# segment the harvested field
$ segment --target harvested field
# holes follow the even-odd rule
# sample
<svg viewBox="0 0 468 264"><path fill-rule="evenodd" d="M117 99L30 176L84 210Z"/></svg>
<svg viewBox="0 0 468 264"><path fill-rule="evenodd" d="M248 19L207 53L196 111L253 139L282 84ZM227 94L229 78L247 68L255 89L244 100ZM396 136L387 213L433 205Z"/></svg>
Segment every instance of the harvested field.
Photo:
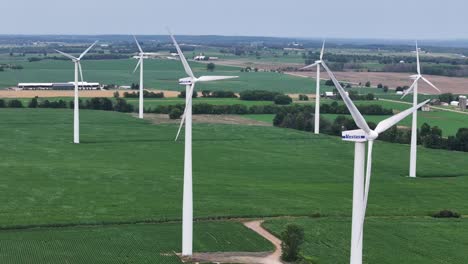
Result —
<svg viewBox="0 0 468 264"><path fill-rule="evenodd" d="M411 85L412 81L408 77L412 74L405 73L375 72L334 72L335 76L341 81L345 81L353 83L363 83L370 81L374 86L380 83L387 85L391 88L395 88L398 86ZM456 94L468 94L468 78L450 77L443 76L425 75L427 78L443 92L450 92ZM420 87L419 85L420 92L430 94L437 94L438 92L424 83L420 82ZM315 72L310 71L306 72L286 72L290 75L302 77L315 77ZM327 72L322 72L323 78L328 78Z"/></svg>
<svg viewBox="0 0 468 264"><path fill-rule="evenodd" d="M250 119L237 115L193 115L192 119L194 123L222 124L240 125L263 126L273 126L269 123ZM155 124L179 124L181 119L170 119L167 114L145 114L144 119L148 120ZM137 114L133 114L133 116L137 117Z"/></svg>

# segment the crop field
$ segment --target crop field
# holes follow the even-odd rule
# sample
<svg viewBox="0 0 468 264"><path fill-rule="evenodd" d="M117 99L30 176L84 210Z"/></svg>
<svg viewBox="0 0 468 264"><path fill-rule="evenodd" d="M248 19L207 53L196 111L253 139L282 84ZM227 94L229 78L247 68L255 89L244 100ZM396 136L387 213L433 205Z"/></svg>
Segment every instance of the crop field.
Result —
<svg viewBox="0 0 468 264"><path fill-rule="evenodd" d="M82 144L72 145L72 111L68 109L6 109L0 111L0 145L2 149L0 189L1 196L0 243L3 249L0 258L1 263L29 262L32 258L38 263L87 263L100 262L104 254L109 263L122 262L143 263L156 260L160 263L178 263L173 253L179 251L183 166L183 140L174 142L178 124L155 125L123 113L85 110L80 112ZM313 221L349 224L351 212L353 145L334 137L272 127L211 124L195 123L193 139L194 171L194 218L199 219L223 217L308 216L318 214L324 217ZM448 208L468 215L468 173L466 167L467 153L419 148L418 179L407 179L408 161L409 146L377 141L375 149L374 171L367 215L375 218L376 229L384 225L394 241L398 241L397 231L402 225L395 221L379 221L377 217L389 218L403 216L420 219L433 212ZM203 222L195 224L195 251L270 251L272 246L237 223ZM420 226L420 234L427 228L439 232L456 232L460 227L457 222L448 222L443 226L431 219ZM335 233L330 232L330 239L336 239L335 248L345 248L349 236L346 225L337 225ZM441 244L421 234L421 250L430 251ZM308 242L305 249L308 254L320 257L324 254ZM307 236L317 228L329 228L323 225L308 224L304 219ZM366 233L365 243L371 244L378 243L376 234L374 238ZM284 222L274 222L270 230L279 230ZM467 236L457 237L463 243L468 243ZM462 263L454 256L451 263ZM146 225L134 225L138 222L154 223ZM87 227L74 226L83 224L98 225ZM52 228L58 225L71 225L70 227ZM373 246L377 250L384 251L385 247ZM347 252L341 250L342 258L346 258ZM17 229L21 227L40 227L32 229ZM102 255L93 253L98 247ZM418 260L413 263L426 263ZM172 220L176 222L160 223Z"/></svg>
<svg viewBox="0 0 468 264"><path fill-rule="evenodd" d="M364 233L364 263L377 263L381 264L402 263L465 263L468 258L468 252L466 248L468 233L468 223L467 219L455 220L438 219L419 217L376 217L366 219ZM312 256L320 263L345 263L349 261L351 222L351 218L302 218L286 220L271 220L266 222L264 226L278 235L287 223L294 223L304 227L305 231L305 242L303 247L305 255Z"/></svg>
<svg viewBox="0 0 468 264"><path fill-rule="evenodd" d="M413 82L409 77L413 73L374 72L334 72L337 79L341 81L346 81L354 83L363 83L370 81L373 86L376 86L379 82L394 89L398 86L410 86ZM468 78L425 75L426 79L427 78L443 92L447 93L462 94L468 94L468 87L466 85ZM426 84L421 82L419 89L419 93L438 94L438 92ZM315 76L315 72L300 72L291 74L298 74L306 76ZM324 72L322 78L328 78L328 75Z"/></svg>
<svg viewBox="0 0 468 264"><path fill-rule="evenodd" d="M0 262L9 264L26 263L146 263L177 264L181 263L175 253L180 252L181 238L181 229L179 223L160 223L158 224L145 224L81 227L49 228L18 230L8 230L0 231L0 245L2 249L0 256ZM235 251L242 251L251 252L272 250L272 245L267 241L249 230L240 223L232 222L199 222L194 225L194 250L200 252Z"/></svg>
<svg viewBox="0 0 468 264"><path fill-rule="evenodd" d="M191 62L191 66L196 75L228 75L239 76L239 78L215 83L201 83L197 85L197 90L227 90L237 92L244 90L256 90L260 89L288 93L309 93L315 90L315 82L310 79L296 77L285 74L269 72L240 72L240 68L217 65L214 72L206 72L206 64ZM23 66L23 70L7 70L0 73L0 88L11 87L20 82L64 82L73 81L73 63L63 60L44 60L36 62L21 61L16 63ZM132 73L137 61L132 59L123 59L121 60L84 60L82 64L85 81L107 84L128 85L139 82L139 73ZM178 84L178 79L186 76L181 65L180 61L168 60L146 60L144 65L145 73L145 88L164 90L180 90L185 89Z"/></svg>

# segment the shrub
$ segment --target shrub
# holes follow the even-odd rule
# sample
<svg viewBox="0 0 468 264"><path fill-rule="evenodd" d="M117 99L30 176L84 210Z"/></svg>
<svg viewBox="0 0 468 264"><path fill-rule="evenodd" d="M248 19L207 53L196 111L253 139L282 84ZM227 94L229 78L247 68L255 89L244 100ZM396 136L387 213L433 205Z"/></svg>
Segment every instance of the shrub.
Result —
<svg viewBox="0 0 468 264"><path fill-rule="evenodd" d="M114 111L123 112L132 112L134 108L133 109L133 105L127 103L126 100L119 98L116 99L116 104L114 106Z"/></svg>
<svg viewBox="0 0 468 264"><path fill-rule="evenodd" d="M178 108L174 108L170 111L169 115L169 118L172 119L178 119L182 116L183 112Z"/></svg>
<svg viewBox="0 0 468 264"><path fill-rule="evenodd" d="M290 262L298 260L299 258L300 247L304 241L304 232L303 228L297 225L293 224L288 224L285 229L281 234L281 238L282 242L281 244L282 252L282 257L281 255L282 260Z"/></svg>
<svg viewBox="0 0 468 264"><path fill-rule="evenodd" d="M32 99L29 103L28 106L30 108L37 108L38 106L38 98L37 96L33 98Z"/></svg>
<svg viewBox="0 0 468 264"><path fill-rule="evenodd" d="M216 65L213 63L208 63L207 66L207 70L212 72L213 71L215 70Z"/></svg>
<svg viewBox="0 0 468 264"><path fill-rule="evenodd" d="M299 94L299 100L302 101L308 101L309 99L309 97L308 96L303 94Z"/></svg>
<svg viewBox="0 0 468 264"><path fill-rule="evenodd" d="M433 214L432 217L437 218L459 218L462 216L459 213L448 210L443 210L439 212Z"/></svg>
<svg viewBox="0 0 468 264"><path fill-rule="evenodd" d="M6 106L5 100L1 99L0 100L0 108L5 108Z"/></svg>
<svg viewBox="0 0 468 264"><path fill-rule="evenodd" d="M23 106L22 102L16 99L12 100L11 99L8 103L8 107L13 108L22 108Z"/></svg>
<svg viewBox="0 0 468 264"><path fill-rule="evenodd" d="M365 87L371 87L371 83L372 82L368 81L365 83Z"/></svg>
<svg viewBox="0 0 468 264"><path fill-rule="evenodd" d="M281 94L277 92L273 92L262 90L247 90L240 93L240 98L241 100L260 101L273 101L275 97L276 96Z"/></svg>
<svg viewBox="0 0 468 264"><path fill-rule="evenodd" d="M292 103L292 98L287 95L276 95L274 98L274 103L280 105L287 105Z"/></svg>

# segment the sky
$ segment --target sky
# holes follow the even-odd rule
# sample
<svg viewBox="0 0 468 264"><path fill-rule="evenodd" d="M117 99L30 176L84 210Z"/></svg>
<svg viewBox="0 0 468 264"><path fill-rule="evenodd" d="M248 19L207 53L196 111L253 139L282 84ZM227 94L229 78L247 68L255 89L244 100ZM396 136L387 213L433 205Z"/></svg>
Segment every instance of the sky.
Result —
<svg viewBox="0 0 468 264"><path fill-rule="evenodd" d="M216 35L293 37L316 38L373 38L396 39L468 39L468 0L321 0L290 0L286 1L268 0L150 0L39 0L0 0L0 6L2 10L0 34L124 34L153 35L166 34L166 27L170 27L175 34L184 35Z"/></svg>

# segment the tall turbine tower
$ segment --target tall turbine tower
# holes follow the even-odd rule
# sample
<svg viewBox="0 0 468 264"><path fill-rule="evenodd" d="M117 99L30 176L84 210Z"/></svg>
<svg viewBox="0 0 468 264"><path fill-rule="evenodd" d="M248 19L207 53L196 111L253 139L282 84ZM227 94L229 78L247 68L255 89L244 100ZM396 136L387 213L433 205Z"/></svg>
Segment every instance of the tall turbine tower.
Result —
<svg viewBox="0 0 468 264"><path fill-rule="evenodd" d="M177 135L176 140L185 121L185 145L184 168L183 200L183 207L182 240L182 256L191 256L193 252L193 203L192 180L192 97L196 82L205 82L228 79L237 78L237 76L207 76L195 77L185 57L175 39L173 35L169 32L172 40L177 51L186 73L190 77L183 78L179 80L179 83L186 86L186 100L185 108Z"/></svg>
<svg viewBox="0 0 468 264"><path fill-rule="evenodd" d="M373 142L378 138L379 134L390 128L428 102L428 100L418 105L412 107L380 122L373 131L370 128L362 115L341 86L334 75L325 63L322 63L340 94L344 102L351 114L356 124L360 129L342 132L342 140L355 142L354 172L353 193L352 228L351 241L351 245L350 264L362 264L363 236L363 230L369 190L370 185L372 158ZM364 179L365 156L366 152L365 147L366 142L368 143L367 160L366 174Z"/></svg>
<svg viewBox="0 0 468 264"><path fill-rule="evenodd" d="M134 38L139 50L139 60L133 72L135 73L139 66L140 70L140 74L139 93L139 118L143 120L143 112L144 108L143 97L143 70L144 72L143 62L146 57L147 54L143 52L143 51L140 45L135 36L134 37Z"/></svg>
<svg viewBox="0 0 468 264"><path fill-rule="evenodd" d="M78 57L75 57L69 54L56 50L57 52L70 59L71 59L75 66L74 73L74 85L75 83L74 92L74 138L73 142L76 144L80 143L79 142L79 99L78 88L79 84L78 75L78 71L79 71L81 78L82 84L83 86L83 77L81 65L80 61L91 49L97 42L97 40Z"/></svg>
<svg viewBox="0 0 468 264"><path fill-rule="evenodd" d="M319 129L320 121L319 117L320 113L320 67L323 61L323 57L325 41L323 41L323 43L320 55L320 59L316 61L312 64L301 68L301 70L311 68L317 66L316 83L316 98L315 102L314 131L315 134L319 134Z"/></svg>
<svg viewBox="0 0 468 264"><path fill-rule="evenodd" d="M410 164L409 177L416 177L417 150L417 111L413 112L412 123L411 141L410 154ZM433 88L440 92L440 91L437 87L424 77L421 74L420 62L419 57L419 50L417 42L416 43L417 68L417 74L409 77L414 80L414 81L410 88L406 90L402 98L406 96L409 92L413 91L413 106L416 106L418 103L418 83L420 79L421 79L428 84Z"/></svg>

